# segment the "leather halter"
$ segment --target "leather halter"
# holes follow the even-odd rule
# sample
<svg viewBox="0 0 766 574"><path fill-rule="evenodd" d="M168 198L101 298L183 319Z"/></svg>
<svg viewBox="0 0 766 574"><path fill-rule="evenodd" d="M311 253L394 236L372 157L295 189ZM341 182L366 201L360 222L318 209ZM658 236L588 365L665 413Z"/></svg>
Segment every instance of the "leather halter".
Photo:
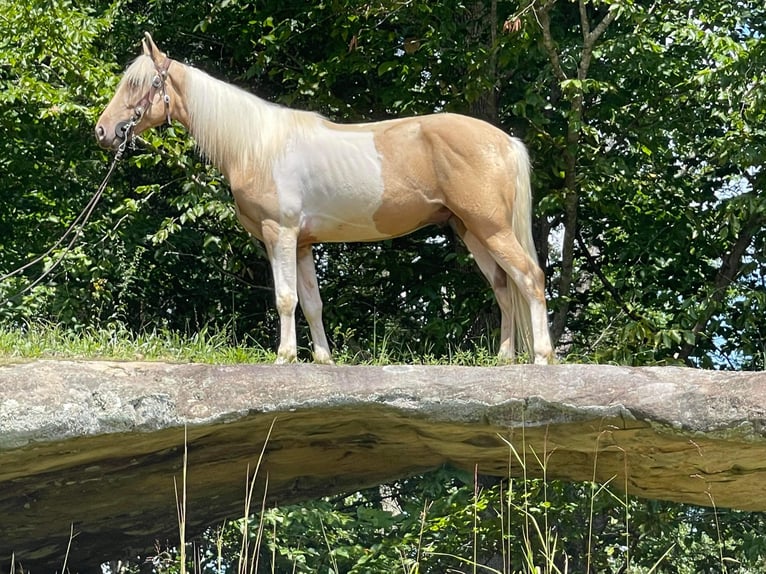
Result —
<svg viewBox="0 0 766 574"><path fill-rule="evenodd" d="M166 90L166 82L169 68L172 61L170 58L166 58L163 65L159 66L155 63L156 74L153 79L151 86L147 92L139 102L135 105L133 117L131 121L135 124L138 123L146 110L150 108L157 93L161 91L164 104L167 123L171 124L170 111L170 98Z"/></svg>
<svg viewBox="0 0 766 574"><path fill-rule="evenodd" d="M124 146L126 145L130 137L132 141L131 147L135 146L135 136L133 129L139 122L146 110L152 106L155 97L161 90L167 123L171 125L170 110L170 98L166 90L166 82L169 68L172 62L171 58L167 58L161 67L154 63L156 72L149 89L145 95L141 98L133 108L133 116L128 120L122 121L117 124L115 128L115 133L123 142L120 149L124 151Z"/></svg>

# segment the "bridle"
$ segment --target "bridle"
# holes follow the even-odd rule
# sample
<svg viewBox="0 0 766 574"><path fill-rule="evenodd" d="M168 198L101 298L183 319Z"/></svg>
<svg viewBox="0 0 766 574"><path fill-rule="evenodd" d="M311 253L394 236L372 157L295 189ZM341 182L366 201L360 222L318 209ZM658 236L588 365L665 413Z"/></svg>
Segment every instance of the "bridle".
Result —
<svg viewBox="0 0 766 574"><path fill-rule="evenodd" d="M140 121L144 114L152 105L157 94L161 92L165 110L166 122L171 125L170 108L170 98L166 88L166 82L169 68L172 62L171 58L166 58L163 65L159 67L155 61L154 64L156 73L153 79L149 89L146 93L136 104L133 108L133 114L130 120L118 123L115 129L116 134L124 140L117 152L124 151L126 145L129 137L134 136L133 129Z"/></svg>

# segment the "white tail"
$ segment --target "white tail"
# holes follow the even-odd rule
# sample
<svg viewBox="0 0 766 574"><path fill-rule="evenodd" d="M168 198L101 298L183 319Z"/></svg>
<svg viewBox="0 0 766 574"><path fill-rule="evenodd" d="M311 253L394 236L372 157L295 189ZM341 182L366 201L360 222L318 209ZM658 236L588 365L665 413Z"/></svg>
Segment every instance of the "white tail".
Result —
<svg viewBox="0 0 766 574"><path fill-rule="evenodd" d="M514 137L510 137L516 163L515 198L515 205L511 222L513 233L525 252L536 265L538 262L532 232L532 199L530 173L531 169L530 160L526 147L521 140ZM534 357L532 324L530 310L530 303L525 297L514 281L509 276L508 285L509 295L512 307L512 327L516 335L516 343L520 350Z"/></svg>

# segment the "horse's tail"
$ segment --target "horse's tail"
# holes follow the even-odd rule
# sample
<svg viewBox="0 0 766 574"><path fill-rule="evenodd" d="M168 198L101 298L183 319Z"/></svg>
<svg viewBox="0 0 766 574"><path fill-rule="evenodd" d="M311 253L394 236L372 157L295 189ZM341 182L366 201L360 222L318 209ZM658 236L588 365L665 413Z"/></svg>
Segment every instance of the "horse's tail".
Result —
<svg viewBox="0 0 766 574"><path fill-rule="evenodd" d="M515 137L510 137L511 145L515 166L515 196L512 208L512 230L517 240L528 257L538 266L538 260L532 233L532 214L531 165L528 152L523 142ZM526 352L530 358L534 359L532 327L529 303L514 281L509 276L508 281L508 289L512 310L512 317L517 347L522 352Z"/></svg>

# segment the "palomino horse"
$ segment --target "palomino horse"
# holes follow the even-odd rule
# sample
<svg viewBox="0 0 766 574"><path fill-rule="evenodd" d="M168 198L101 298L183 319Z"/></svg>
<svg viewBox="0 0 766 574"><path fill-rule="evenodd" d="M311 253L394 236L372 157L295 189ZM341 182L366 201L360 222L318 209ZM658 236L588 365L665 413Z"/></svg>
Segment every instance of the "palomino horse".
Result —
<svg viewBox="0 0 766 574"><path fill-rule="evenodd" d="M502 313L500 358L513 360L517 342L541 364L553 358L548 328L543 274L537 262L531 232L531 199L528 155L522 142L477 119L446 113L372 123L338 125L317 114L277 106L165 56L146 33L142 54L130 65L95 129L99 145L115 149L132 135L174 119L186 126L203 154L222 171L231 186L239 220L248 232L264 242L272 267L281 328L278 363L296 360L295 308L299 301L310 328L316 362L333 362L322 322L322 309L311 245L320 242L374 241L404 235L429 224L449 223L467 246L492 287Z"/></svg>

